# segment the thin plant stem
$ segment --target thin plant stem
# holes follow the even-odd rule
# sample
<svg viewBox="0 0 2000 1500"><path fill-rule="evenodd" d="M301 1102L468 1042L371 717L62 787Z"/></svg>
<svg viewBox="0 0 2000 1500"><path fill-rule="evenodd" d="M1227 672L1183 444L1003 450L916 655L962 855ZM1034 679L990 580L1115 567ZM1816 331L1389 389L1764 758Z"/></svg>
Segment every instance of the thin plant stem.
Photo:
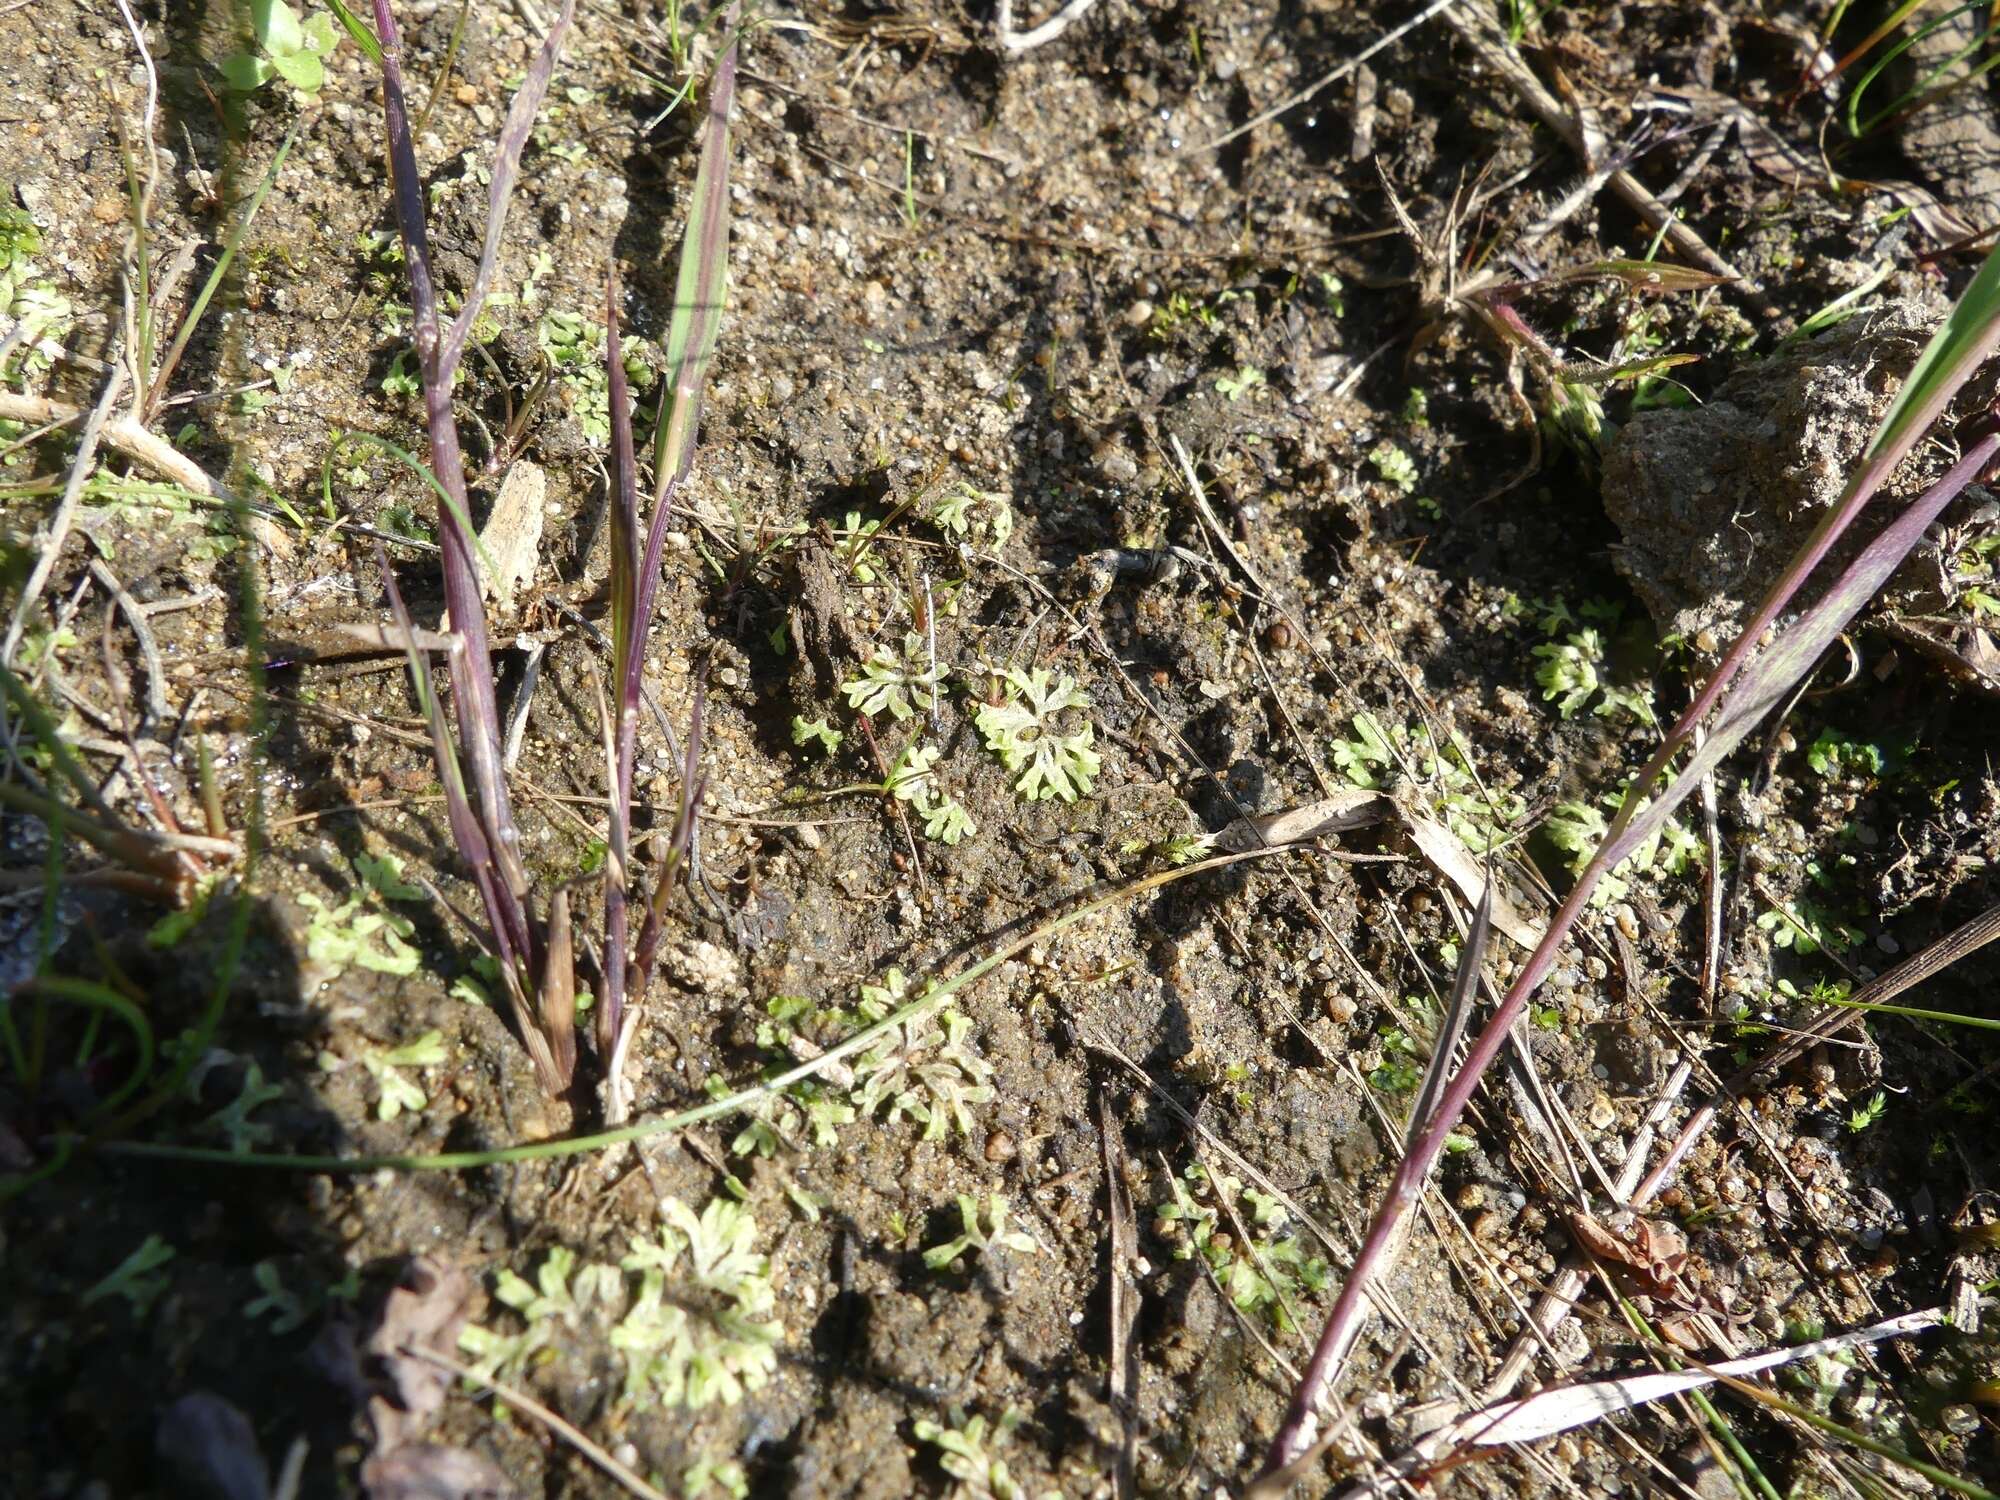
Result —
<svg viewBox="0 0 2000 1500"><path fill-rule="evenodd" d="M1294 854L1307 845L1287 845L1224 856L1155 873L1088 900L1006 942L925 994L807 1061L731 1093L681 1111L594 1134L486 1150L423 1155L387 1154L356 1156L246 1152L126 1140L104 1144L104 1152L122 1156L292 1170L343 1172L468 1170L524 1161L559 1159L602 1151L624 1144L676 1133L698 1124L740 1113L833 1065L864 1052L905 1025L918 1024L946 1006L957 995L1032 946L1043 943L1104 910L1156 889L1244 862Z"/></svg>

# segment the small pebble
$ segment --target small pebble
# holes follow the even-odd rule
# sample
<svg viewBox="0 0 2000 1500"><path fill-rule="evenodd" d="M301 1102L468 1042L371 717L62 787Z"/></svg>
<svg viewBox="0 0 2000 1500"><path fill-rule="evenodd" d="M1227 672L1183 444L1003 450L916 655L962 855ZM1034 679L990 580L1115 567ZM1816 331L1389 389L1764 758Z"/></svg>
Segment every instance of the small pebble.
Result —
<svg viewBox="0 0 2000 1500"><path fill-rule="evenodd" d="M985 1159L989 1162L998 1163L1013 1159L1019 1148L1013 1136L1005 1130L996 1129L988 1134L984 1150Z"/></svg>

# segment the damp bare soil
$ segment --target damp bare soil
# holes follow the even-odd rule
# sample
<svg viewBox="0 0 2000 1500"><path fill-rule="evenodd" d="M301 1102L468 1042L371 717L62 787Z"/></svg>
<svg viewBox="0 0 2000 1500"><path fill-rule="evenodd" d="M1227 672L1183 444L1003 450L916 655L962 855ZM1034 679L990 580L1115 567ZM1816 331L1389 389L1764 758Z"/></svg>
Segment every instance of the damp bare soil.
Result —
<svg viewBox="0 0 2000 1500"><path fill-rule="evenodd" d="M242 856L211 869L194 919L74 877L99 860L16 809L1 813L0 957L23 1050L0 1061L0 1165L41 1179L1 1210L0 1489L23 1496L265 1495L294 1450L304 1495L622 1494L571 1442L424 1355L483 1369L670 1494L1217 1495L1251 1483L1396 1154L1472 901L1415 820L1502 867L1524 931L1550 910L1660 731L1838 488L1902 374L1976 264L1953 238L1992 217L1994 102L1981 81L1838 144L1842 193L1817 168L1834 101L1798 87L1822 22L1752 8L1462 3L1280 115L1262 115L1359 54L1411 8L1105 0L1052 43L1009 55L984 5L771 8L744 40L735 119L729 295L690 497L671 525L647 661L636 875L649 887L682 794L682 737L703 694L699 870L677 887L630 1071L638 1118L655 1120L800 1060L1092 898L1111 898L953 995L949 1009L758 1111L577 1155L347 1172L256 1159L476 1153L601 1129L593 1051L571 1096L545 1098L484 977L421 715L403 666L342 629L387 621L384 555L422 625L443 609L420 422L372 65L343 37L317 94L229 86L248 23L227 5L133 4L153 76L119 7L42 0L0 9L11 309L66 302L8 387L87 408L143 317L164 346L268 176L268 191L149 424L245 504L204 505L107 442L15 658L121 817L202 829L201 753ZM1688 1257L1620 1291L1706 1360L1945 1305L1956 1325L1771 1376L1783 1398L1970 1483L1999 1482L1991 1335L1965 1323L1996 1274L1991 1030L1878 1014L1741 1083L1635 1226L1609 1189L1802 1020L2000 900L1994 499L1975 487L1813 680L1591 914L1463 1124L1338 1395L1352 1421L1307 1489L1333 1492L1482 1398L1588 1216ZM491 301L456 397L482 521L510 471L546 479L540 543L493 619L504 707L525 700L512 782L534 883L573 891L589 985L601 960L606 604L604 278L618 269L632 375L650 412L696 153L686 87L714 65L718 18L627 3L583 7L526 158ZM1932 1479L1733 1394L1707 1414L1669 1402L1418 1476L1451 1494L1922 1494ZM400 5L440 285L461 295L478 260L493 139L553 3L426 3ZM1309 847L1138 891L1236 820L1362 790L1385 793L1375 820ZM48 534L75 440L11 424L0 466L9 616ZM1660 1361L1597 1283L1524 1377L1548 1385ZM1991 1021L1995 962L1976 952L1904 1000ZM132 1076L140 1113L72 1156L61 1141ZM30 1001L37 971L107 990L138 1015ZM1544 122L1506 66L1509 30L1587 152ZM1606 181L1619 160L1690 232L1664 240ZM222 1148L227 1162L118 1155L119 1141ZM1910 496L1950 460L1941 442L1882 503ZM1486 968L1503 985L1525 950L1497 936ZM1718 972L1704 978L1711 889L1722 915ZM173 1096L151 1093L220 1015Z"/></svg>

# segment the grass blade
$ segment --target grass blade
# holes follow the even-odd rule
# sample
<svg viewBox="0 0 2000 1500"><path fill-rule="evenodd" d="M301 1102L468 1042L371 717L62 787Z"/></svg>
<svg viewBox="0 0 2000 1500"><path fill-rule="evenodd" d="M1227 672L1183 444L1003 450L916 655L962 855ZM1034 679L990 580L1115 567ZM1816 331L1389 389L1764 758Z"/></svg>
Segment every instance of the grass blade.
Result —
<svg viewBox="0 0 2000 1500"><path fill-rule="evenodd" d="M610 519L610 588L617 709L608 719L607 767L610 778L605 894L604 998L597 1017L599 1056L609 1059L622 1026L625 998L628 927L625 884L628 877L631 788L644 651L645 623L635 618L640 558L636 463L629 392L622 357L616 266L607 280L607 375L609 391L611 468Z"/></svg>
<svg viewBox="0 0 2000 1500"><path fill-rule="evenodd" d="M173 341L152 378L147 401L148 415L155 413L191 337L200 324L215 293L219 288L240 248L243 238L255 220L267 195L277 180L299 133L299 126L295 124L287 132L242 216L232 228L210 273L182 320Z"/></svg>
<svg viewBox="0 0 2000 1500"><path fill-rule="evenodd" d="M655 466L655 531L661 531L665 501L684 479L692 460L707 368L717 339L726 289L729 226L728 173L729 134L738 59L737 5L732 3L726 22L729 32L708 89L703 141L678 272L675 303L666 346L667 375L656 439Z"/></svg>
<svg viewBox="0 0 2000 1500"><path fill-rule="evenodd" d="M541 1025L539 1010L530 1004L535 955L526 904L503 879L493 854L493 843L473 806L417 636L384 551L378 544L377 554L394 618L403 636L412 683L427 722L442 783L448 824L460 856L468 867L491 926L482 936L501 971L502 981L517 1028L545 1090L554 1096L567 1088L570 1075ZM462 637L452 649L455 655L465 649Z"/></svg>
<svg viewBox="0 0 2000 1500"><path fill-rule="evenodd" d="M709 84L701 150L677 274L675 306L669 326L657 440L654 506L642 546L639 531L636 465L619 331L615 272L608 286L607 357L612 432L611 585L617 704L613 750L606 923L606 997L598 1018L598 1037L607 1070L609 1113L622 1119L622 1062L634 1029L626 1007L643 996L667 897L691 843L701 793L698 778L702 701L698 688L688 736L679 822L628 968L628 918L623 882L629 869L629 812L646 640L674 496L692 466L707 368L718 338L727 279L730 127L738 60L737 4L725 16L729 33Z"/></svg>
<svg viewBox="0 0 2000 1500"><path fill-rule="evenodd" d="M503 227L525 147L554 72L573 14L574 0L563 0L562 8L513 99L501 135L491 172L488 215L480 259L472 285L440 351L440 366L448 377L456 368L490 285L499 256Z"/></svg>
<svg viewBox="0 0 2000 1500"><path fill-rule="evenodd" d="M1446 1139L1602 878L1655 832L1726 754L1806 676L1852 618L1884 584L1941 513L2000 453L2000 431L1989 431L1936 483L1883 529L1800 619L1785 629L1728 690L1753 645L1830 546L1833 515L1809 538L1690 709L1634 781L1606 837L1570 893L1399 1165L1294 1393L1293 1402L1266 1459L1267 1474L1296 1460L1313 1442L1321 1399L1360 1332L1367 1289L1392 1255ZM2000 337L2000 272L1991 258L1909 378L1847 488L1841 511L1849 521L1919 435L1910 423L1932 420ZM1706 706L1720 701L1722 710L1703 740L1656 798L1647 795L1680 752L1688 747ZM1983 321L1974 321L1966 309L1983 308Z"/></svg>
<svg viewBox="0 0 2000 1500"><path fill-rule="evenodd" d="M1707 684L1675 725L1670 741L1685 735L1712 709L1757 642L1856 517L1970 377L2000 343L2000 248L1993 250L1910 371L1836 504L1830 509L1771 588Z"/></svg>

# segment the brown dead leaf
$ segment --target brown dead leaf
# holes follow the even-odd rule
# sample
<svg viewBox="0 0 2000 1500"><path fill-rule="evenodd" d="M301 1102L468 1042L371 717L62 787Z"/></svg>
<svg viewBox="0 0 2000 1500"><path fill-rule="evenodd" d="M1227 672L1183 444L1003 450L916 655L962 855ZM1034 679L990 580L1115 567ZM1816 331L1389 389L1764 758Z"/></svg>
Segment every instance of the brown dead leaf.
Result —
<svg viewBox="0 0 2000 1500"><path fill-rule="evenodd" d="M363 1465L361 1478L370 1500L505 1500L514 1493L505 1475L489 1459L464 1449L426 1443L406 1445L389 1454L372 1457Z"/></svg>
<svg viewBox="0 0 2000 1500"><path fill-rule="evenodd" d="M426 1431L447 1397L451 1375L435 1366L401 1353L402 1347L431 1348L450 1355L478 1291L473 1282L461 1269L424 1255L413 1260L401 1283L389 1292L377 1323L362 1347L376 1376L377 1392L367 1403L378 1455L392 1454Z"/></svg>
<svg viewBox="0 0 2000 1500"><path fill-rule="evenodd" d="M1422 855L1455 886L1467 902L1477 907L1486 886L1486 871L1448 827L1397 802L1394 808ZM1523 917L1507 892L1496 885L1492 913L1492 926L1523 947L1531 949L1541 940L1542 928Z"/></svg>
<svg viewBox="0 0 2000 1500"><path fill-rule="evenodd" d="M1236 819L1211 837L1208 844L1220 852L1231 854L1313 840L1379 823L1390 807L1388 799L1379 792L1357 790L1279 812Z"/></svg>

